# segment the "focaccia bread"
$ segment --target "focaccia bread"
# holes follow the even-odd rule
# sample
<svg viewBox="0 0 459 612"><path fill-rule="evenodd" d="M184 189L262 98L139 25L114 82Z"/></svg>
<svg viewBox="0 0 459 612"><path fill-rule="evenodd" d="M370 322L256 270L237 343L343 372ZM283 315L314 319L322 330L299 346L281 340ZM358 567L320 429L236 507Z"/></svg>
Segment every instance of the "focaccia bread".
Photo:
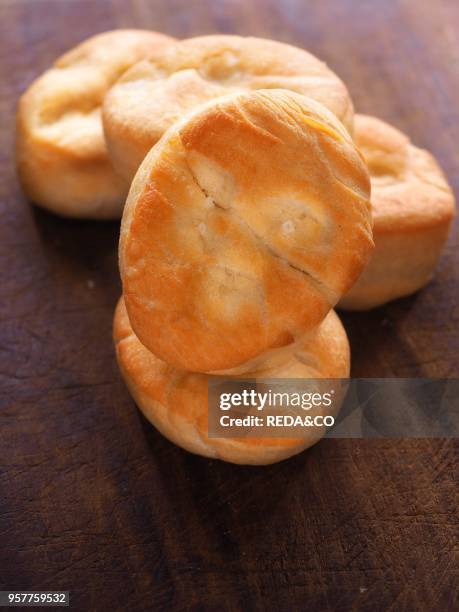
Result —
<svg viewBox="0 0 459 612"><path fill-rule="evenodd" d="M299 438L250 437L228 438L208 436L208 404L207 393L209 376L179 370L163 362L146 349L132 330L124 303L122 298L118 304L114 318L114 339L119 367L132 396L145 417L169 440L190 452L239 464L270 464L290 457L311 446L322 438L325 432L325 427L315 427L310 429L307 436ZM336 314L332 310L322 323L298 346L297 351L289 356L287 361L257 372L248 373L246 377L259 378L330 379L349 378L350 358L347 336ZM321 408L327 415L335 416L340 407L337 400L331 409Z"/></svg>
<svg viewBox="0 0 459 612"><path fill-rule="evenodd" d="M125 70L141 59L170 44L174 39L158 33L140 30L116 30L92 37L60 57L49 70L31 84L20 100L17 115L17 137L16 154L19 177L26 195L37 204L55 213L71 217L103 219L120 217L129 186L128 182L115 173L107 154L101 119L101 104L107 90Z"/></svg>
<svg viewBox="0 0 459 612"><path fill-rule="evenodd" d="M455 200L454 195L443 173L433 156L428 152L414 146L405 134L375 117L355 115L355 141L367 160L371 178L375 249L368 264L357 282L339 304L342 309L361 310L373 308L394 299L409 295L424 286L431 278L446 241L455 211Z"/></svg>
<svg viewBox="0 0 459 612"><path fill-rule="evenodd" d="M104 100L103 115L105 133L111 158L121 175L130 181L149 150L172 124L204 102L233 92L277 88L288 89L312 98L323 104L337 116L348 129L352 130L353 106L345 85L324 63L306 51L283 43L257 38L223 35L213 35L194 38L179 42L171 47L160 49L148 59L133 66L111 89Z"/></svg>
<svg viewBox="0 0 459 612"><path fill-rule="evenodd" d="M160 359L180 369L202 372L224 371L236 367L266 351L296 341L321 322L331 308L352 285L366 263L373 245L367 167L346 130L331 112L317 102L286 90L264 90L231 95L209 103L170 128L144 161L133 182L123 215L119 254L124 297L134 331L141 342Z"/></svg>

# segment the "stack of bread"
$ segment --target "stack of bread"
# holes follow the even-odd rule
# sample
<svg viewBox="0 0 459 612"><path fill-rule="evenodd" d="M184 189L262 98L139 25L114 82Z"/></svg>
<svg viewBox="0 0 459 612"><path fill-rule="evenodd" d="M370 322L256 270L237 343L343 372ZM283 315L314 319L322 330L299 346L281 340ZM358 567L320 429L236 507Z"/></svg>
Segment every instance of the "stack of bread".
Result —
<svg viewBox="0 0 459 612"><path fill-rule="evenodd" d="M368 309L417 290L429 280L446 239L454 210L454 197L433 156L413 146L404 134L373 117L355 116L346 86L326 65L304 50L269 40L216 35L178 41L154 32L120 30L93 37L62 57L30 87L20 100L17 124L17 157L19 173L25 191L35 203L65 216L105 219L122 216L119 255L123 292L114 316L114 336L119 366L130 391L143 413L166 437L191 452L237 463L267 464L292 456L317 441L323 432L300 438L210 438L208 434L207 392L209 377L280 378L348 378L351 369L347 336L333 308Z"/></svg>

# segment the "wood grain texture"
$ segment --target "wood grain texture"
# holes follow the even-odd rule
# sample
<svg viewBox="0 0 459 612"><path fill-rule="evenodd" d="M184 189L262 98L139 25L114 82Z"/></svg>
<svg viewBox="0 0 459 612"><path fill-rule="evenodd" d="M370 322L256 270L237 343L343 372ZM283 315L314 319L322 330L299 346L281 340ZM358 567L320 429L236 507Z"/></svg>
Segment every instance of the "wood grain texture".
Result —
<svg viewBox="0 0 459 612"><path fill-rule="evenodd" d="M377 115L406 131L417 145L429 148L438 158L457 192L459 185L459 7L454 0L428 3L388 0L383 2L272 0L167 0L0 0L1 84L0 113L0 268L1 272L0 415L0 585L2 589L70 589L72 610L327 610L447 611L457 609L457 446L453 441L327 440L293 460L266 468L242 468L194 457L168 443L141 419L117 372L110 336L112 312L120 290L117 269L117 224L66 221L35 209L23 197L16 182L12 150L14 109L19 94L57 55L91 34L118 27L151 27L182 38L217 31L271 37L305 47L328 62L348 84L359 111ZM456 228L434 281L423 293L368 313L348 314L343 318L352 341L354 376L458 376L459 325L458 284L459 251Z"/></svg>

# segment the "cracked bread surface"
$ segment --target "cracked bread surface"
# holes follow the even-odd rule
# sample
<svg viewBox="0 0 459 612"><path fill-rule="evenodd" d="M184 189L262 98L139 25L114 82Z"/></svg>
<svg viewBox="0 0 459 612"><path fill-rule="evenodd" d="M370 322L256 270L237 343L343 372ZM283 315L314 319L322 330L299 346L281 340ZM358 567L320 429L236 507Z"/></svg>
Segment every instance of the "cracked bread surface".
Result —
<svg viewBox="0 0 459 612"><path fill-rule="evenodd" d="M159 358L178 368L201 372L222 372L238 367L261 354L299 339L319 323L353 283L366 262L373 245L369 199L369 179L365 163L342 124L322 105L293 92L282 90L263 90L255 92L231 95L212 102L175 124L146 157L133 182L122 220L119 255L124 297L131 324L140 341Z"/></svg>

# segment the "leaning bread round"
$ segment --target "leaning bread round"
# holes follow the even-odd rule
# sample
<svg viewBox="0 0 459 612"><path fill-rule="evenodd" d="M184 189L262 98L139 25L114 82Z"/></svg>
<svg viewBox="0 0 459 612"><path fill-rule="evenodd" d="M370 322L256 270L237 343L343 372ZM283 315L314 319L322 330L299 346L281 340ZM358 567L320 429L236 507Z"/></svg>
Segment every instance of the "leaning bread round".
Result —
<svg viewBox="0 0 459 612"><path fill-rule="evenodd" d="M455 199L450 187L438 164L430 153L414 146L402 132L375 117L356 115L354 139L367 161L371 179L375 248L368 264L357 282L339 304L342 309L361 310L373 308L394 299L409 295L422 287L430 280L445 243L455 211Z"/></svg>
<svg viewBox="0 0 459 612"><path fill-rule="evenodd" d="M356 279L365 264L373 245L367 168L344 127L332 113L316 102L286 90L262 90L250 93L234 94L209 103L173 126L147 156L134 179L122 219L119 255L124 297L134 332L151 352L177 368L199 372L210 372L234 368L270 349L291 343L316 326Z"/></svg>
<svg viewBox="0 0 459 612"><path fill-rule="evenodd" d="M345 85L325 64L306 51L283 43L257 38L223 35L213 35L194 38L179 42L168 48L161 49L147 60L139 63L122 76L106 96L103 108L104 129L111 159L122 176L131 181L138 167L150 149L170 126L198 105L231 92L277 88L292 90L321 102L339 118L348 129L352 130L353 106Z"/></svg>
<svg viewBox="0 0 459 612"><path fill-rule="evenodd" d="M323 437L325 430L322 426L308 430L308 435L300 438L241 437L233 438L208 436L208 375L181 371L161 361L145 348L132 330L122 298L115 311L114 324L114 338L119 367L132 396L145 416L166 438L190 452L239 464L270 464L290 457L311 446ZM246 376L260 378L328 379L349 378L350 356L347 336L336 314L332 310L326 318L297 349L284 364ZM321 407L317 414L335 416L339 408L339 402L334 402L332 409Z"/></svg>
<svg viewBox="0 0 459 612"><path fill-rule="evenodd" d="M92 37L59 58L54 65L33 83L22 96L18 105L16 153L19 177L27 196L38 205L64 216L102 219L120 218L129 184L115 172L108 158L101 121L101 104L106 91L123 72L139 60L171 43L173 39L158 33L140 30L117 30Z"/></svg>

